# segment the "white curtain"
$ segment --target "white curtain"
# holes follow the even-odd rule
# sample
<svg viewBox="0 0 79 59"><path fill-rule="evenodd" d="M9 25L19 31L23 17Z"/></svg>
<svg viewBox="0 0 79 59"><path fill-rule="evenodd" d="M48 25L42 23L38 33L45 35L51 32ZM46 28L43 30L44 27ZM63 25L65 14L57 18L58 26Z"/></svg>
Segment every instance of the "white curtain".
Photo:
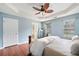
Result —
<svg viewBox="0 0 79 59"><path fill-rule="evenodd" d="M38 23L32 23L32 41L35 41L37 39L38 35Z"/></svg>

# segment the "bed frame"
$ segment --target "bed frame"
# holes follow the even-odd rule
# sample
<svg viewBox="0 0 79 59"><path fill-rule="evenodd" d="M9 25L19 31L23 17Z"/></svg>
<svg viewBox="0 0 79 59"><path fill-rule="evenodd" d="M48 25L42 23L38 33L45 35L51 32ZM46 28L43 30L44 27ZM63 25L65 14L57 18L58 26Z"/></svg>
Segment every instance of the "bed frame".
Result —
<svg viewBox="0 0 79 59"><path fill-rule="evenodd" d="M32 52L31 54L30 49L31 40L32 42L31 36L28 36L29 41L28 45L29 43L29 52L28 56L32 56Z"/></svg>

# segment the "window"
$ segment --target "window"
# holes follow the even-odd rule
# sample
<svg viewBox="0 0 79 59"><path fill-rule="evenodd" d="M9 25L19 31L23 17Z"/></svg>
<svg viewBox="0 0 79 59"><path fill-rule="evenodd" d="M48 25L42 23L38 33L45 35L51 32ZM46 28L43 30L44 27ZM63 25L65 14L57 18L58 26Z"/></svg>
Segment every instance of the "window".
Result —
<svg viewBox="0 0 79 59"><path fill-rule="evenodd" d="M74 34L74 19L69 19L71 20L65 20L64 23L64 37L68 39L71 39Z"/></svg>

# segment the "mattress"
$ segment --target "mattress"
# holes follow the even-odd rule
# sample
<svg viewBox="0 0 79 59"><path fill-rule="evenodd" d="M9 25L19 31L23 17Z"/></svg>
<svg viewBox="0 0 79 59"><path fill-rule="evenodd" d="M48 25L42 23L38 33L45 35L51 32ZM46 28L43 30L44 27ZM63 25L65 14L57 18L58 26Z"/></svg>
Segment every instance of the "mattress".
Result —
<svg viewBox="0 0 79 59"><path fill-rule="evenodd" d="M59 39L59 40L56 40L49 44L49 45L47 45L45 49L48 50L48 47L49 49L54 51L55 50L57 52L58 51L60 53L64 54L64 55L67 55L67 56L73 55L71 54L71 40L68 40L68 39ZM48 53L45 51L45 53ZM47 49L46 48L47 48ZM49 53L50 54L50 53Z"/></svg>

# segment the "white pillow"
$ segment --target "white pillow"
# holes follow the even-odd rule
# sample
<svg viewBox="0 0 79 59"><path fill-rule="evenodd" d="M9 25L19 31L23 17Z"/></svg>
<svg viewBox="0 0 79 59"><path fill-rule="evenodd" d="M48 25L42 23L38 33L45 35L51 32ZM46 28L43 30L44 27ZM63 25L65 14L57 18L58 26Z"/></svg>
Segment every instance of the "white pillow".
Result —
<svg viewBox="0 0 79 59"><path fill-rule="evenodd" d="M56 36L48 36L48 40L51 42L53 42L55 40L62 39L60 37Z"/></svg>
<svg viewBox="0 0 79 59"><path fill-rule="evenodd" d="M43 37L45 38L38 39L38 41L43 42L46 44L49 44L51 42L47 39L49 38Z"/></svg>
<svg viewBox="0 0 79 59"><path fill-rule="evenodd" d="M54 41L55 40L62 39L60 37L56 36L47 36L49 37L45 37L37 40L43 42L47 44L48 44Z"/></svg>
<svg viewBox="0 0 79 59"><path fill-rule="evenodd" d="M76 43L79 44L79 36L77 35L76 35L72 37L72 45Z"/></svg>
<svg viewBox="0 0 79 59"><path fill-rule="evenodd" d="M79 36L77 35L76 35L72 37L72 40L74 40L78 38Z"/></svg>

